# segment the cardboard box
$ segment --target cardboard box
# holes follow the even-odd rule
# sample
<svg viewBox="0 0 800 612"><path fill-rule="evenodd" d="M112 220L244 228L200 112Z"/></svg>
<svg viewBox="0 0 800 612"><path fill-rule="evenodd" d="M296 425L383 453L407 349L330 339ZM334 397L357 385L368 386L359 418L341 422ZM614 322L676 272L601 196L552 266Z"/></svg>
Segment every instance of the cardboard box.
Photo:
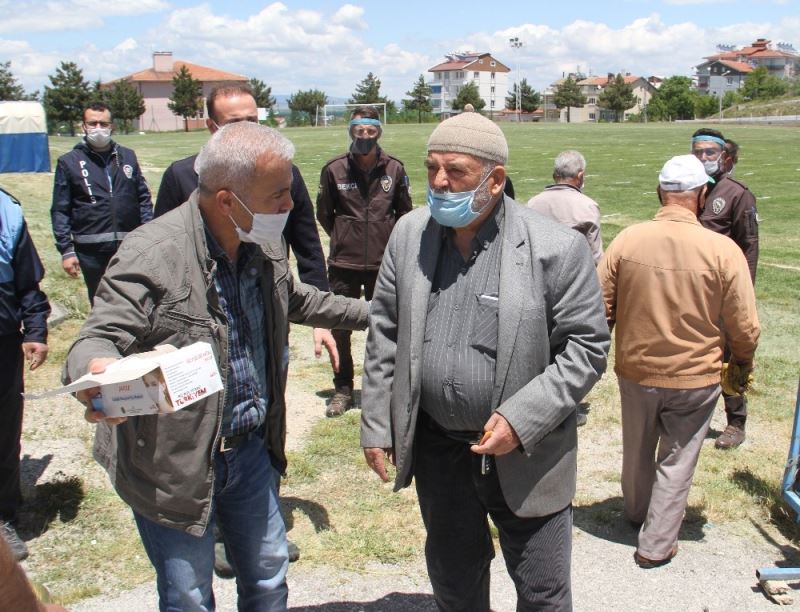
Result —
<svg viewBox="0 0 800 612"><path fill-rule="evenodd" d="M103 373L86 375L69 385L37 394L25 394L27 399L36 399L74 392L93 387L100 387L100 394L92 400L94 409L101 411L108 417L176 412L222 390L223 386L212 348L208 343L199 342L180 349L167 345L163 345L150 352L129 356L109 365Z"/></svg>

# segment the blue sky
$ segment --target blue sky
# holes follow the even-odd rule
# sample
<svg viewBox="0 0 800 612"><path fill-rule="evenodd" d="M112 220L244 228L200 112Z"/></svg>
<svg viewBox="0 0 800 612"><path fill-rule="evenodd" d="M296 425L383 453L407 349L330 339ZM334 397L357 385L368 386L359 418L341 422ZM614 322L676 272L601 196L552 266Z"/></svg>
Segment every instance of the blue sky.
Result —
<svg viewBox="0 0 800 612"><path fill-rule="evenodd" d="M507 0L501 3L473 2L400 1L326 2L315 0L272 2L239 1L135 0L124 3L96 0L0 1L5 16L0 25L0 61L11 60L13 72L29 90L42 88L61 60L77 61L88 80L108 80L152 66L152 51L172 51L177 58L263 79L280 95L316 86L332 96L348 96L370 70L382 79L384 92L399 101L417 77L452 51L489 51L516 71L518 62L522 73L538 90L575 68L595 74L624 71L642 75L692 75L692 68L721 44L745 45L759 37L800 46L800 8L795 0L626 0L606 3L578 1L545 4L519 0ZM511 52L507 40L514 35L525 43L518 55Z"/></svg>

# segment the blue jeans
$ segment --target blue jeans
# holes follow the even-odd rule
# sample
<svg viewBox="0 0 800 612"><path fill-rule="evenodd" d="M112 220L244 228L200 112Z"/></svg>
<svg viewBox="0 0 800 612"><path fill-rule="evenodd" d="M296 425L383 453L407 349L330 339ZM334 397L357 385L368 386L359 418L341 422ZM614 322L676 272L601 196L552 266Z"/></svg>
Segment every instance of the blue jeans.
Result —
<svg viewBox="0 0 800 612"><path fill-rule="evenodd" d="M287 609L288 588L286 582L288 563L286 532L278 501L276 486L279 475L272 465L262 439L255 437L236 448L223 453L215 452L215 477L212 512L208 528L203 536L197 537L153 522L134 512L134 516L145 548L157 574L157 585L161 612L214 611L215 605L212 588L214 555L213 527L216 521L225 542L229 560L236 574L239 611L282 611Z"/></svg>

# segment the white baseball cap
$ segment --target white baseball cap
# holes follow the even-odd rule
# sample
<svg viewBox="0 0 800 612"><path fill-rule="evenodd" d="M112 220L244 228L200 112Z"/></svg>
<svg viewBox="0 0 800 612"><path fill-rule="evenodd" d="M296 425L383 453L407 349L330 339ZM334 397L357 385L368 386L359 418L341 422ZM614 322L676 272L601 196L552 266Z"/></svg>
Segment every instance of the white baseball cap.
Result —
<svg viewBox="0 0 800 612"><path fill-rule="evenodd" d="M698 158L691 154L687 154L674 157L665 163L659 174L659 181L662 191L682 192L689 191L708 183L714 183L713 179L707 175L703 164Z"/></svg>

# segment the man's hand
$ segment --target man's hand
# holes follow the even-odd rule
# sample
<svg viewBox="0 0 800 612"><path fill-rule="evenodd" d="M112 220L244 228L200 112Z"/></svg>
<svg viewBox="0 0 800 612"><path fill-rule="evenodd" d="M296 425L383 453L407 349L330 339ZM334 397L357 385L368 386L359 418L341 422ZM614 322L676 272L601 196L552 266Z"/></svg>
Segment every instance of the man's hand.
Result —
<svg viewBox="0 0 800 612"><path fill-rule="evenodd" d="M22 342L22 348L25 360L29 361L29 369L32 371L36 369L45 362L48 354L48 348L47 344L36 342Z"/></svg>
<svg viewBox="0 0 800 612"><path fill-rule="evenodd" d="M389 477L386 470L385 458L387 456L392 465L395 465L395 457L393 448L364 448L363 450L367 464L381 479L384 482L389 482Z"/></svg>
<svg viewBox="0 0 800 612"><path fill-rule="evenodd" d="M313 331L315 356L318 358L322 355L322 346L324 345L328 353L334 373L339 373L339 356L337 346L330 330L322 328L314 328Z"/></svg>
<svg viewBox="0 0 800 612"><path fill-rule="evenodd" d="M752 361L739 363L734 361L723 363L721 374L721 385L722 389L726 395L739 396L747 392L753 383L753 377L752 375L753 365Z"/></svg>
<svg viewBox="0 0 800 612"><path fill-rule="evenodd" d="M77 256L72 255L62 259L62 266L64 270L67 274L73 278L77 278L80 272L80 265Z"/></svg>
<svg viewBox="0 0 800 612"><path fill-rule="evenodd" d="M478 454L503 455L508 453L520 446L520 440L513 428L503 416L495 412L491 416L484 426L484 432L491 432L490 436L483 435L482 444L471 445L470 450Z"/></svg>
<svg viewBox="0 0 800 612"><path fill-rule="evenodd" d="M128 417L107 417L100 411L94 409L91 402L92 398L99 394L99 387L92 387L76 392L76 398L87 407L84 416L87 421L91 423L97 423L103 421L110 425L117 425L126 421ZM110 363L117 361L115 358L95 358L90 361L88 365L89 372L95 374L102 373Z"/></svg>

